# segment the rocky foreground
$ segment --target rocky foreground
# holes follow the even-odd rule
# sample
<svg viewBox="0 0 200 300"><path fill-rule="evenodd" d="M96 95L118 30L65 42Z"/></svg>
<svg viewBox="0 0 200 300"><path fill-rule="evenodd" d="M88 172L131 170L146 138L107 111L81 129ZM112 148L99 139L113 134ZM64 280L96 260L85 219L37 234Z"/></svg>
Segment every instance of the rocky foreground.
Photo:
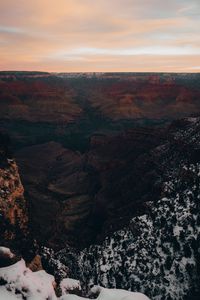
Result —
<svg viewBox="0 0 200 300"><path fill-rule="evenodd" d="M0 247L0 299L5 300L23 299L32 300L52 300L61 299L59 300L88 299L72 294L81 291L81 287L79 281L68 278L62 280L59 285L57 285L54 277L43 270L33 272L27 267L23 258L16 262L13 262L17 259L10 249L4 247ZM93 287L90 292L90 295L94 297L96 295L95 299L102 300L149 300L146 296L140 293L129 292L124 290L116 290L112 289L110 290L100 287ZM1 267L4 262L5 266ZM61 295L57 297L58 294Z"/></svg>

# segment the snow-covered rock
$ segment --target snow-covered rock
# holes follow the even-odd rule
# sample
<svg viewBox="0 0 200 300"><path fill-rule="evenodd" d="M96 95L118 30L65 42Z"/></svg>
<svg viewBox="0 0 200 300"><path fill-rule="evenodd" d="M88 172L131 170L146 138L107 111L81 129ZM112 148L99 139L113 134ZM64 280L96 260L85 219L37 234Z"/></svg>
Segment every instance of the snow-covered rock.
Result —
<svg viewBox="0 0 200 300"><path fill-rule="evenodd" d="M94 287L91 292L95 294L97 293L99 294L96 300L148 300L150 299L143 294L141 293L136 293L123 290L119 289L108 289L101 287L97 286L99 287ZM67 295L63 297L62 296L60 300L79 300L83 299L85 300L90 298L85 298L74 295Z"/></svg>
<svg viewBox="0 0 200 300"><path fill-rule="evenodd" d="M91 289L91 293L94 294L98 294L100 295L96 298L99 300L148 300L149 298L144 295L145 294L127 291L120 289L109 289L98 286L96 286Z"/></svg>
<svg viewBox="0 0 200 300"><path fill-rule="evenodd" d="M57 298L54 288L55 286L55 281L54 276L47 273L43 270L35 272L33 272L28 268L26 266L25 261L22 259L16 263L6 267L0 268L0 300L14 300L18 299L23 300L25 299L30 300L54 300L58 299L63 300L88 299L67 293L70 292L77 291L81 291L81 286L79 281L70 278L66 278L61 281L60 286L62 294L61 298ZM148 300L148 298L143 295L137 293L133 293L121 290L110 290L99 287L96 287L91 290L94 295L97 291L99 295L97 299L100 300ZM13 259L14 255L9 249L4 247L0 247L0 252L2 252Z"/></svg>
<svg viewBox="0 0 200 300"><path fill-rule="evenodd" d="M0 258L5 257L11 259L15 256L11 251L9 248L5 247L0 247Z"/></svg>
<svg viewBox="0 0 200 300"><path fill-rule="evenodd" d="M176 121L168 128L168 139L152 150L146 162L155 162L150 164L159 175L156 180L159 187L159 193L145 199L146 214L135 216L125 228L122 222L122 229L113 233L109 232L109 236L99 245L93 245L76 255L77 267L70 267L68 251L64 249L54 256L69 268L70 276L80 278L83 289L86 288L86 293L94 285L140 292L145 294L154 300L172 300L199 299L200 289L200 200L200 117ZM138 197L133 194L132 201L139 201Z"/></svg>
<svg viewBox="0 0 200 300"><path fill-rule="evenodd" d="M33 272L27 268L23 259L18 262L8 267L0 268L0 279L1 283L0 288L0 299L3 300L21 299L38 300L44 300L46 299L53 300L57 299L53 286L54 278L53 276L48 274L44 271Z"/></svg>
<svg viewBox="0 0 200 300"><path fill-rule="evenodd" d="M171 180L165 183L164 188L163 197L156 204L152 206L149 214L133 218L128 227L116 232L105 240L101 246L92 246L84 251L80 257L80 266L82 266L82 276L85 280L85 285L97 284L109 287L121 287L127 290L139 291L156 300L165 299L183 299L188 293L188 291L198 291L200 275L199 273L200 227L199 200L200 196L200 164L192 165L182 165L179 170L178 177L174 176Z"/></svg>
<svg viewBox="0 0 200 300"><path fill-rule="evenodd" d="M5 247L0 247L0 268L9 266L15 263L20 260L20 257L17 256L13 253L12 253L10 249Z"/></svg>
<svg viewBox="0 0 200 300"><path fill-rule="evenodd" d="M68 294L70 292L77 291L81 291L81 288L80 281L73 279L69 278L65 278L61 281L60 286L62 294L63 295Z"/></svg>

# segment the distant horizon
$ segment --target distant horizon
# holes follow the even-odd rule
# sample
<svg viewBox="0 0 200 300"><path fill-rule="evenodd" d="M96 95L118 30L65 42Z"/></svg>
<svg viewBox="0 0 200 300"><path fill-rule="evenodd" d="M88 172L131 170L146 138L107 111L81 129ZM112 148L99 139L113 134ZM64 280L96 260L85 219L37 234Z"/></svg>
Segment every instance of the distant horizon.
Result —
<svg viewBox="0 0 200 300"><path fill-rule="evenodd" d="M64 73L68 74L72 73L76 74L80 74L91 73L89 74L96 73L103 73L110 74L114 73L116 74L120 74L124 73L125 74L200 74L200 71L189 72L165 71L126 71L53 71L35 70L13 70L9 69L7 70L0 70L0 73L7 72L13 73L22 72L26 73L27 72L42 73L46 73L50 74L55 73Z"/></svg>

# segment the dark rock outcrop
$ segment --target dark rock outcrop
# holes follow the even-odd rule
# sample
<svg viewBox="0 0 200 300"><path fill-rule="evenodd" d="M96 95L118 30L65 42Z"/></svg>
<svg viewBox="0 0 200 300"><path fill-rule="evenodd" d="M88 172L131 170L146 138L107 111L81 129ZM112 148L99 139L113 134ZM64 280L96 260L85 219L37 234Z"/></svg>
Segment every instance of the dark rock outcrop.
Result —
<svg viewBox="0 0 200 300"><path fill-rule="evenodd" d="M54 247L63 246L68 242L77 244L83 241L84 237L81 236L84 230L86 221L88 218L92 209L93 201L92 196L94 192L96 183L94 171L87 168L84 156L79 153L63 148L60 144L53 142L25 148L17 153L16 157L19 164L23 182L26 188L27 196L30 202L29 215L34 235L44 244L50 245Z"/></svg>
<svg viewBox="0 0 200 300"><path fill-rule="evenodd" d="M52 81L50 76L48 80L44 75L43 80L33 77L32 79L24 78L13 80L0 80L0 118L9 121L19 121L21 120L34 123L37 122L57 123L61 124L66 123L70 123L80 116L81 112L81 109L74 101L75 92L68 86L57 85L56 80Z"/></svg>
<svg viewBox="0 0 200 300"><path fill-rule="evenodd" d="M0 139L0 159L1 163L0 170L0 220L1 224L0 229L1 233L0 237L1 241L4 240L14 240L18 238L16 236L25 234L27 230L27 224L28 220L27 217L27 213L26 202L24 198L24 189L21 183L19 175L17 166L14 160L8 157L8 147L5 141L7 140L5 136L1 134Z"/></svg>
<svg viewBox="0 0 200 300"><path fill-rule="evenodd" d="M0 133L0 245L11 248L17 254L23 256L27 262L32 260L36 253L38 248L37 244L31 234L29 228L28 208L28 204L24 196L24 188L22 185L19 174L17 165L11 154L9 150L8 142L8 138L4 135Z"/></svg>
<svg viewBox="0 0 200 300"><path fill-rule="evenodd" d="M82 278L83 286L100 285L112 288L122 288L145 293L152 299L175 299L179 300L192 299L198 299L200 292L199 282L200 278L199 254L200 250L200 213L199 209L200 185L200 158L197 154L200 148L200 117L184 119L173 123L166 132L167 139L147 153L145 157L150 157L162 171L160 175L160 194L150 197L146 204L148 210L133 217L127 225L123 226L120 216L115 220L121 224L121 229L109 234L100 245L93 245L76 255L76 270L70 269L73 274ZM69 249L63 249L54 256L69 267ZM157 179L153 178L151 182L155 184ZM143 159L144 165L149 161ZM133 200L136 195L132 194Z"/></svg>
<svg viewBox="0 0 200 300"><path fill-rule="evenodd" d="M61 248L67 243L79 247L83 247L89 243L102 239L109 231L113 232L128 221L133 215L145 210L145 202L153 195L159 192L159 185L149 189L151 182L160 175L152 172L153 161L140 165L138 160L145 160L145 155L163 139L163 132L158 130L136 129L113 137L105 136L98 137L98 143L96 137L92 137L90 151L83 154L66 149L57 143L53 142L25 148L16 153L16 157L30 204L30 218L34 235L48 246ZM142 173L144 182L139 179ZM116 220L120 217L120 225Z"/></svg>

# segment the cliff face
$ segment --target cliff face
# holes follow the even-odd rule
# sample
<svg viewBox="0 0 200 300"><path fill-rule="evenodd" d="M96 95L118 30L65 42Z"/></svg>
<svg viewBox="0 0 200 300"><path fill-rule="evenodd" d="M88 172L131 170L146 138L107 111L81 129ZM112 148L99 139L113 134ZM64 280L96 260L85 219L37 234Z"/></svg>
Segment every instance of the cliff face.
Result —
<svg viewBox="0 0 200 300"><path fill-rule="evenodd" d="M161 144L162 140L166 140L169 133L155 125L169 123L171 119L199 112L200 108L199 98L200 94L199 74L101 74L93 76L38 74L25 73L19 74L2 73L0 77L0 126L11 136L23 183L29 199L31 224L36 236L53 247L62 247L67 241L73 245L84 246L103 239L105 235L118 229L129 222L130 218L147 210L146 203L149 199L158 197L161 192L161 187L163 168L154 156L148 154L152 149Z"/></svg>
<svg viewBox="0 0 200 300"><path fill-rule="evenodd" d="M80 276L86 286L97 284L109 287L123 288L143 292L152 299L160 300L165 299L199 299L200 291L199 283L200 277L200 215L199 211L200 185L200 118L188 118L173 123L166 133L168 138L145 155L153 160L158 169L154 167L153 172L160 170L160 194L151 195L146 202L147 210L133 217L127 225L123 227L120 216L115 220L122 225L120 229L111 234L99 245L92 245L77 255L76 273ZM68 249L56 253L57 258L63 263L69 264L70 256ZM145 174L141 172L140 180L142 181ZM152 184L157 182L157 178L152 178ZM143 159L143 163L147 165L148 159ZM132 192L132 201L136 195Z"/></svg>
<svg viewBox="0 0 200 300"><path fill-rule="evenodd" d="M183 120L175 123L167 129L163 130L143 128L130 130L114 136L102 135L92 136L90 144L90 149L83 154L67 149L57 143L53 142L24 148L16 153L16 158L19 163L20 171L31 207L30 212L31 223L37 237L48 246L55 248L62 248L66 243L81 248L89 244L102 241L106 236L128 224L132 217L148 212L148 202L153 200L155 203L162 195L162 185L166 177L166 170L174 167L170 157L173 152L167 152L161 155L161 150L164 144L171 143L171 148L184 153L188 147L188 141L175 140L173 136L180 126L184 130L186 121ZM189 153L198 159L198 150L190 149ZM167 160L167 166L163 162ZM157 147L157 151L152 151Z"/></svg>
<svg viewBox="0 0 200 300"><path fill-rule="evenodd" d="M58 143L52 142L25 148L17 153L16 158L19 163L20 171L24 185L26 189L30 205L30 213L29 215L32 228L36 237L42 242L49 245L62 247L66 242L75 243L80 243L82 233L86 225L87 220L92 208L92 193L96 181L92 175L92 171L88 170L85 165L85 160L84 156L80 154L67 149Z"/></svg>
<svg viewBox="0 0 200 300"><path fill-rule="evenodd" d="M156 131L145 129L141 130L137 129L117 135L113 137L102 135L91 138L90 150L82 154L65 148L58 143L52 142L24 148L16 153L16 157L30 204L30 218L33 230L38 239L49 246L62 248L66 242L79 248L101 239L109 232L117 229L128 221L133 215L145 210L145 202L147 198L159 192L159 188L153 187L148 189L157 174L152 174L152 170L153 162L149 161L148 165L140 164L136 162L143 157L148 151L160 143L163 138L162 131ZM142 183L140 177L141 173L143 177ZM120 224L116 220L120 217ZM132 193L136 196L132 199ZM131 168L131 165L136 167Z"/></svg>
<svg viewBox="0 0 200 300"><path fill-rule="evenodd" d="M8 220L11 225L19 224L20 228L25 228L27 222L26 207L24 196L23 197L24 190L19 177L18 170L15 162L9 159L8 166L4 169L0 169L0 201L1 199L0 206L1 212L4 218Z"/></svg>
<svg viewBox="0 0 200 300"><path fill-rule="evenodd" d="M0 237L1 243L11 243L19 238L19 236L24 236L27 232L27 224L28 220L27 213L27 205L24 196L24 189L21 183L19 175L17 166L14 160L9 158L5 149L5 145L1 143L0 172L0 221L1 225L0 229L1 233ZM1 140L2 143L2 137Z"/></svg>
<svg viewBox="0 0 200 300"><path fill-rule="evenodd" d="M83 76L69 76L45 74L32 74L0 74L0 126L5 129L12 139L14 147L19 149L25 146L29 146L35 144L41 144L52 141L59 142L67 148L78 150L84 152L89 146L89 139L93 134L102 133L115 133L137 125L138 126L160 125L165 124L174 119L181 118L200 111L199 97L200 95L199 74L159 74L155 75L141 74L97 74L91 77Z"/></svg>
<svg viewBox="0 0 200 300"><path fill-rule="evenodd" d="M118 80L98 82L91 87L88 87L88 98L91 106L97 109L105 116L106 116L114 121L125 120L141 119L168 120L183 117L193 113L200 108L198 100L200 93L198 83L195 87L188 85L183 81L179 81L181 77L169 75L167 76L157 75L157 80L153 80L151 77L145 76L141 79L139 76L126 78L122 77Z"/></svg>
<svg viewBox="0 0 200 300"><path fill-rule="evenodd" d="M41 122L66 124L75 120L81 114L81 109L74 101L75 92L66 84L65 87L62 85L57 85L56 80L48 82L45 76L42 81L34 78L31 79L25 78L20 80L0 81L0 117L7 120L18 121L22 120L29 122Z"/></svg>
<svg viewBox="0 0 200 300"><path fill-rule="evenodd" d="M128 227L116 232L105 240L102 246L94 246L84 251L81 257L80 262L82 273L82 278L86 280L87 285L94 284L99 284L105 286L122 288L144 292L152 299L186 299L198 299L199 287L200 274L199 265L200 233L199 198L199 165L181 165L178 171L183 174L165 182L163 197L157 202L156 206L152 204L148 214L133 218Z"/></svg>

